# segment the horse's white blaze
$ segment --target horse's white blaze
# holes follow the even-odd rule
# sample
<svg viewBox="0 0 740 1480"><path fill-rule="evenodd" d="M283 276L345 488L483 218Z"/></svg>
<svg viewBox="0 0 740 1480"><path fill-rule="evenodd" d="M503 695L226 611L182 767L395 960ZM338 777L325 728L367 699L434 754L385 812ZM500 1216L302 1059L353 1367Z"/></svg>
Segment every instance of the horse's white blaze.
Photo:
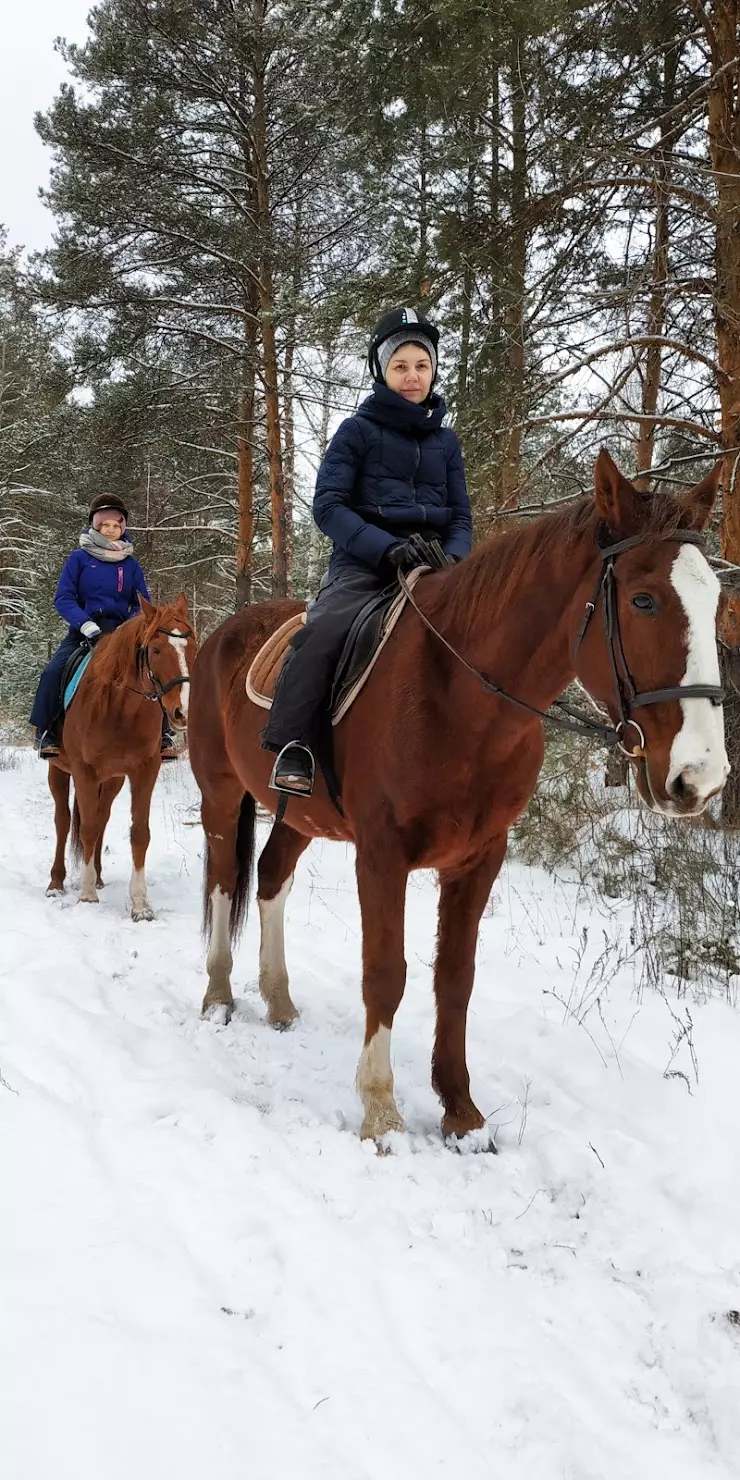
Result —
<svg viewBox="0 0 740 1480"><path fill-rule="evenodd" d="M176 633L169 637L169 641L176 651L182 677L189 678L186 656L187 637ZM179 705L187 719L189 699L189 683L183 683L180 687L180 694Z"/></svg>
<svg viewBox="0 0 740 1480"><path fill-rule="evenodd" d="M269 1022L283 1024L292 1021L297 1014L289 995L287 970L284 945L284 921L285 905L293 883L292 873L282 885L274 898L267 900L258 897L261 930L259 957L259 985L261 994L268 1006Z"/></svg>
<svg viewBox="0 0 740 1480"><path fill-rule="evenodd" d="M720 585L706 559L697 547L689 544L682 546L673 564L670 578L684 609L687 620L687 662L681 685L702 684L718 685L720 681L716 634L716 624ZM706 699L680 700L683 722L672 743L666 785L669 789L681 774L703 799L722 786L730 770L725 748L723 710Z"/></svg>
<svg viewBox="0 0 740 1480"><path fill-rule="evenodd" d="M211 902L212 916L210 941L206 965L209 977L218 972L229 978L232 965L232 957L229 938L229 924L231 905L231 897L217 885L211 892Z"/></svg>
<svg viewBox="0 0 740 1480"><path fill-rule="evenodd" d="M391 1031L388 1027L381 1025L363 1049L357 1069L356 1086L364 1107L365 1115L361 1133L363 1137L378 1139L390 1131L405 1129L395 1102L393 1090L393 1076L390 1057Z"/></svg>

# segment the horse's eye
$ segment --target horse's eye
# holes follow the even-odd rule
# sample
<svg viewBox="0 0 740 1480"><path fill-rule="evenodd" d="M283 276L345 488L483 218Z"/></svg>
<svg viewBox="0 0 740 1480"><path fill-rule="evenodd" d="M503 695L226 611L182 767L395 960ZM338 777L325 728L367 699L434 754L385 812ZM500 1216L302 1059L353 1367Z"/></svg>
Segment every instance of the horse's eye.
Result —
<svg viewBox="0 0 740 1480"><path fill-rule="evenodd" d="M159 655L161 652L161 648L159 645L155 645L152 649L153 655Z"/></svg>
<svg viewBox="0 0 740 1480"><path fill-rule="evenodd" d="M656 603L651 595L643 592L635 595L632 599L631 604L639 611L650 614L655 614L657 608Z"/></svg>

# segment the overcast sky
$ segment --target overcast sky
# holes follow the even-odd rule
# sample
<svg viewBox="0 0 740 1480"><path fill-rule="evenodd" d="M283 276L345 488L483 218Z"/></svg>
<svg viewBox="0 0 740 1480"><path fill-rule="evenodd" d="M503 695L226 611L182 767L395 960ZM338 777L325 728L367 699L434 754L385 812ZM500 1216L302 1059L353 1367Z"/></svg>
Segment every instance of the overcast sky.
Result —
<svg viewBox="0 0 740 1480"><path fill-rule="evenodd" d="M3 8L3 44L0 50L0 222L8 228L10 244L36 249L46 246L51 238L52 218L38 198L38 189L48 178L48 156L33 128L34 112L48 108L67 73L61 59L54 50L54 39L58 34L80 42L86 35L86 17L91 7L90 0L15 0L14 4Z"/></svg>

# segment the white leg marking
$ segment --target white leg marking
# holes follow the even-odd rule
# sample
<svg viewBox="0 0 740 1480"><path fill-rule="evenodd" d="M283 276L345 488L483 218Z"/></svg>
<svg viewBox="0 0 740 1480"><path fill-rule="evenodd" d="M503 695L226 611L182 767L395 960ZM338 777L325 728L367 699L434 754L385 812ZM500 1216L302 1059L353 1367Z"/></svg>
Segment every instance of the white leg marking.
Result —
<svg viewBox="0 0 740 1480"><path fill-rule="evenodd" d="M169 641L176 651L182 677L189 678L186 656L187 639L184 635L174 634L169 637ZM187 719L189 699L189 683L183 683L180 687L180 707Z"/></svg>
<svg viewBox="0 0 740 1480"><path fill-rule="evenodd" d="M148 900L145 870L134 867L132 873L130 883L131 913L134 921L151 920L155 917Z"/></svg>
<svg viewBox="0 0 740 1480"><path fill-rule="evenodd" d="M93 854L88 863L83 865L81 880L81 886L79 898L80 902L98 903L99 900L96 888L96 873Z"/></svg>
<svg viewBox="0 0 740 1480"><path fill-rule="evenodd" d="M393 1076L390 1057L391 1029L381 1025L363 1049L357 1069L356 1086L365 1111L361 1134L362 1139L379 1139L390 1131L403 1131L405 1127L395 1102L393 1090Z"/></svg>
<svg viewBox="0 0 740 1480"><path fill-rule="evenodd" d="M716 623L720 586L705 557L695 545L682 545L673 564L670 580L679 597L687 618L687 663L681 685L698 684L720 684L720 677L716 635ZM672 743L666 784L669 788L681 774L702 800L722 786L730 770L725 748L723 710L708 700L695 698L681 701L683 722Z"/></svg>
<svg viewBox="0 0 740 1480"><path fill-rule="evenodd" d="M275 897L269 901L258 898L261 928L259 960L259 984L261 994L268 1007L268 1021L273 1026L287 1026L298 1014L290 996L284 945L284 921L285 905L293 883L293 874L283 884Z"/></svg>
<svg viewBox="0 0 740 1480"><path fill-rule="evenodd" d="M212 924L210 942L206 965L209 976L209 992L214 974L225 980L231 997L230 977L233 961L229 938L229 922L231 907L231 897L217 885L211 892Z"/></svg>

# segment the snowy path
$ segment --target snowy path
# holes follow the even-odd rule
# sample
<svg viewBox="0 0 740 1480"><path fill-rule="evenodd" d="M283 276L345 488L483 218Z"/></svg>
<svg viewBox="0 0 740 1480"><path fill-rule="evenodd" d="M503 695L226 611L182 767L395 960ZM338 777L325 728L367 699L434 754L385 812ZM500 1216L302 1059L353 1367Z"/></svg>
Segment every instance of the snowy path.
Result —
<svg viewBox="0 0 740 1480"><path fill-rule="evenodd" d="M610 985L602 1024L595 1009L582 1028L550 994L570 996L581 927L590 924L589 953L629 922L626 908L601 922L578 903L575 888L511 864L483 924L469 1042L474 1094L496 1130L501 1156L456 1155L442 1145L429 1077L434 881L417 875L408 893L409 984L393 1038L397 1090L411 1135L394 1156L380 1158L356 1137L361 1116L352 1085L363 1031L359 986L359 921L351 849L316 843L301 862L288 912L288 954L300 1022L282 1036L266 1029L256 983L256 909L237 955L238 1013L229 1029L201 1022L200 828L187 825L196 795L186 768L169 768L154 796L149 878L156 923L134 925L125 915L128 856L126 796L115 805L104 871L108 884L98 908L45 900L53 826L42 766L25 753L17 770L0 772L3 955L0 976L0 1102L4 1203L0 1227L0 1467L6 1480L521 1480L696 1480L740 1475L740 1331L724 1314L740 1306L740 1017L719 1002L692 1009L701 1082L691 1098L682 1079L664 1080L672 1027L665 1003L651 997L638 1013L629 968Z"/></svg>

